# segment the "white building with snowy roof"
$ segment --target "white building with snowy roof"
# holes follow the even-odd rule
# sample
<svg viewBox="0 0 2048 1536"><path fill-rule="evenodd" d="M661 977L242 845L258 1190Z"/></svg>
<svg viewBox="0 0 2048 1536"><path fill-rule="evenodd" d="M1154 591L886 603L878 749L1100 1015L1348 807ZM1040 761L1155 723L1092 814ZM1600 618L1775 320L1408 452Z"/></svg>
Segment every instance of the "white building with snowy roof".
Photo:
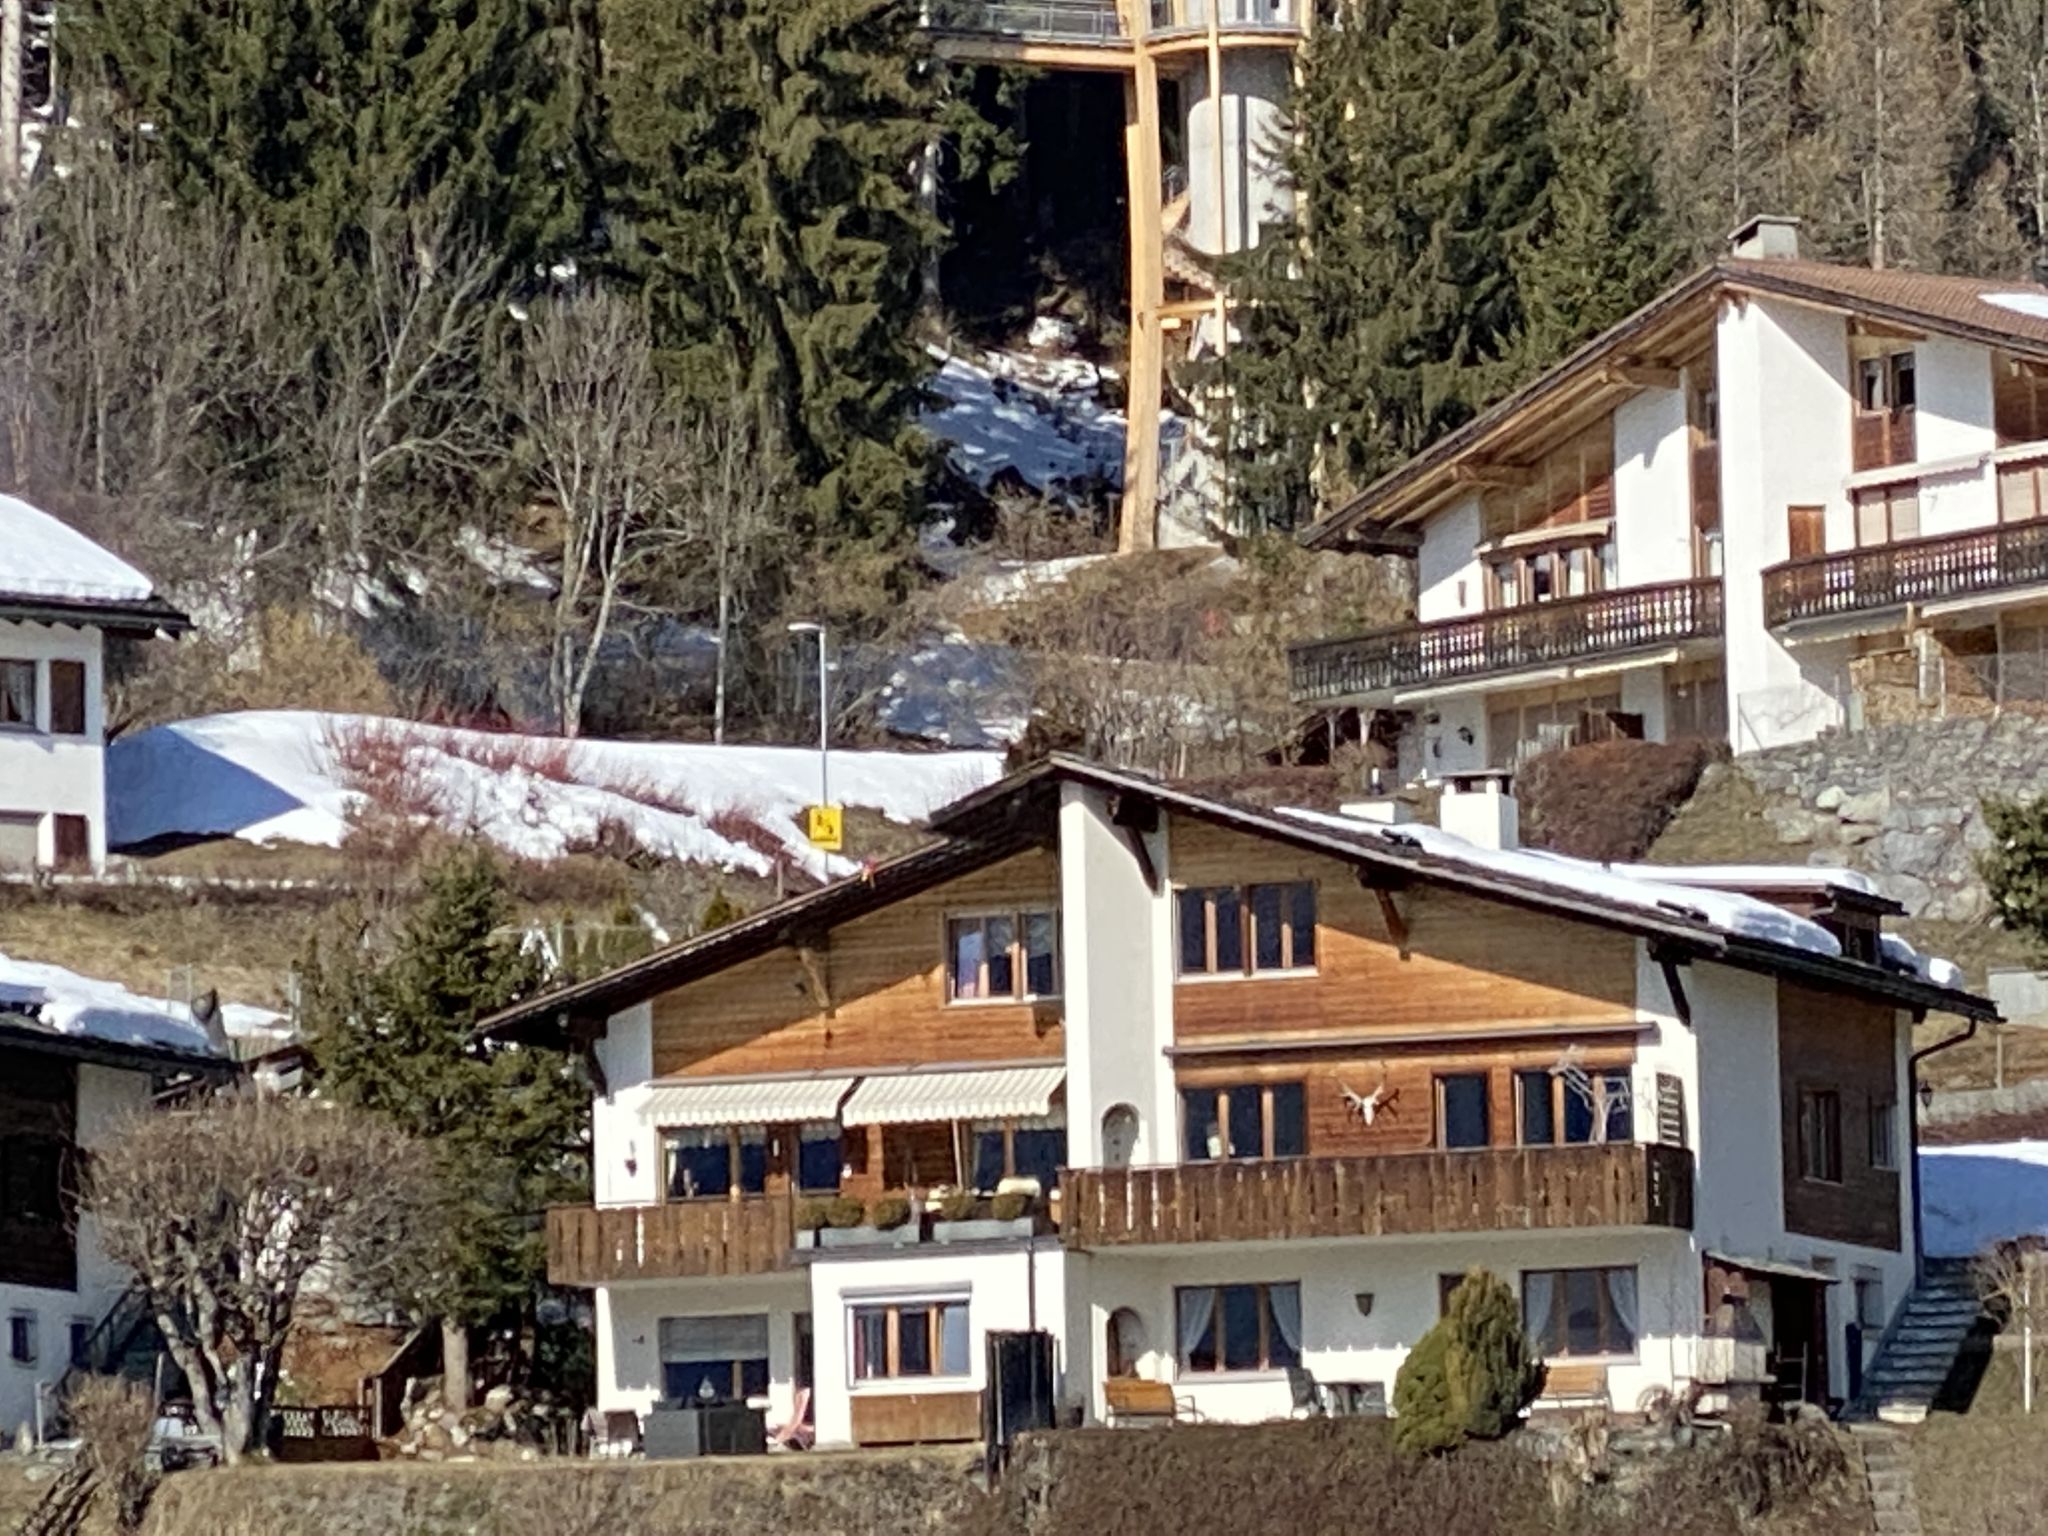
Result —
<svg viewBox="0 0 2048 1536"><path fill-rule="evenodd" d="M191 628L189 619L158 596L149 577L66 524L17 497L0 495L0 870L102 864L106 853L104 668L107 636L175 635Z"/></svg>
<svg viewBox="0 0 2048 1536"><path fill-rule="evenodd" d="M83 977L56 966L20 962L0 953L0 1329L0 1432L11 1439L21 1425L37 1426L66 1373L76 1365L102 1368L121 1357L146 1322L141 1308L122 1305L131 1277L103 1253L92 1216L79 1210L77 1175L80 1151L89 1152L131 1115L150 1108L159 1091L177 1084L225 1077L234 1071L223 1035L202 1025L184 1004L133 995L118 984ZM252 1022L257 1010L241 1010L249 1019L225 1018L226 1027Z"/></svg>

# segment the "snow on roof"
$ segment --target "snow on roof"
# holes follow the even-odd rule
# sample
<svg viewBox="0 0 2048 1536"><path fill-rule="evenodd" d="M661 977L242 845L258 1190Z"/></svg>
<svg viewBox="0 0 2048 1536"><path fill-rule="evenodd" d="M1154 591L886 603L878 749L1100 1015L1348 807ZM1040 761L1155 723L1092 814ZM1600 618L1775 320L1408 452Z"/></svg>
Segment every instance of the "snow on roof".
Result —
<svg viewBox="0 0 2048 1536"><path fill-rule="evenodd" d="M424 795L442 824L484 837L515 855L546 860L595 840L608 822L623 824L644 848L661 856L767 875L774 866L765 839L796 865L822 878L853 873L853 861L821 853L807 842L796 818L818 795L819 757L808 748L551 740L456 730L360 716L278 711L223 714L176 723L118 739L107 754L109 842L125 847L167 837L234 836L246 841L339 845L360 797L343 762L353 738L403 750L407 793ZM1003 759L997 751L906 753L834 750L829 763L832 798L907 823L1000 777Z"/></svg>
<svg viewBox="0 0 2048 1536"><path fill-rule="evenodd" d="M1929 1256L1970 1258L2004 1240L2048 1234L2048 1141L2027 1141L1923 1147L1919 1155L1923 1242Z"/></svg>
<svg viewBox="0 0 2048 1536"><path fill-rule="evenodd" d="M216 1058L222 1054L185 1004L137 995L118 983L86 977L59 966L15 959L0 953L0 1018L30 1020L58 1035L119 1045L161 1048ZM229 1004L223 1011L223 1024L229 1034L257 1032L275 1027L280 1017L267 1010Z"/></svg>
<svg viewBox="0 0 2048 1536"><path fill-rule="evenodd" d="M154 587L147 576L71 527L19 498L0 494L0 549L6 556L0 563L0 596L92 601L139 602L151 599Z"/></svg>
<svg viewBox="0 0 2048 1536"><path fill-rule="evenodd" d="M1733 889L1739 891L1758 889L1799 890L1816 892L1843 891L1868 896L1881 895L1875 883L1863 873L1845 868L1798 865L1675 865L1619 864L1605 866L1628 877L1696 887Z"/></svg>
<svg viewBox="0 0 2048 1536"><path fill-rule="evenodd" d="M1430 855L1564 894L1584 896L1653 914L1691 918L1733 935L1789 946L1835 958L1841 954L1840 942L1823 926L1765 901L1738 892L1682 884L1625 871L1646 866L1610 866L1536 849L1491 850L1429 825L1371 823L1344 815L1285 807L1278 814L1311 825L1352 835L1357 840L1405 841Z"/></svg>

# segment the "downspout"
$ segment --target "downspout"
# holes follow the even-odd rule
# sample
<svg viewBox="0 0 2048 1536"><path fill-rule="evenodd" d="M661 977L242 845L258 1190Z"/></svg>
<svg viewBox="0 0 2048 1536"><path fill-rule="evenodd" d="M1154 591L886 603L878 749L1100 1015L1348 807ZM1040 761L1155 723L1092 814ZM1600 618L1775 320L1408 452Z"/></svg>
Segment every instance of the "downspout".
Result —
<svg viewBox="0 0 2048 1536"><path fill-rule="evenodd" d="M1909 1120L1909 1162L1915 1246L1914 1255L1916 1287L1924 1277L1924 1242L1922 1218L1922 1199L1919 1157L1919 1065L1923 1060L1974 1039L1980 1021L1972 1015L1961 1033L1934 1043L1909 1055L1908 1091L1911 1098ZM1914 1023L1921 1023L1925 1017L1925 1010L1914 1010Z"/></svg>

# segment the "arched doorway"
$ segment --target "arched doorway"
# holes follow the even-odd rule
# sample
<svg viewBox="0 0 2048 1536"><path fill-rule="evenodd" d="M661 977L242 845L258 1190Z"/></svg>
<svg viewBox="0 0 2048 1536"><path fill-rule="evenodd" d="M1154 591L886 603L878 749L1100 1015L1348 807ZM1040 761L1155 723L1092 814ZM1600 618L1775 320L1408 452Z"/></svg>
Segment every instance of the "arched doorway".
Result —
<svg viewBox="0 0 2048 1536"><path fill-rule="evenodd" d="M1103 1165L1109 1167L1129 1167L1134 1159L1140 1132L1140 1119L1133 1105L1119 1103L1103 1114L1101 1140Z"/></svg>
<svg viewBox="0 0 2048 1536"><path fill-rule="evenodd" d="M1133 1308L1123 1307L1115 1310L1109 1319L1107 1334L1107 1376L1114 1378L1136 1378L1139 1374L1139 1366L1147 1348L1143 1322Z"/></svg>

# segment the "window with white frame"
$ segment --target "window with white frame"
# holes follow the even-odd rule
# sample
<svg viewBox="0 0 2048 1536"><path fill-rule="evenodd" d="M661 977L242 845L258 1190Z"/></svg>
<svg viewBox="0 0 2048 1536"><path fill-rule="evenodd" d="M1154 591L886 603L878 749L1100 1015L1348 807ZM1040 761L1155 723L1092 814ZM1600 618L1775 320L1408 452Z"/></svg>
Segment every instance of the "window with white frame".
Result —
<svg viewBox="0 0 2048 1536"><path fill-rule="evenodd" d="M856 1302L849 1307L848 1325L853 1381L857 1383L905 1379L964 1378L970 1375L969 1298L956 1295Z"/></svg>
<svg viewBox="0 0 2048 1536"><path fill-rule="evenodd" d="M952 917L947 920L947 969L948 999L953 1002L1014 1001L1057 996L1060 988L1057 945L1058 917L1055 909L1045 908Z"/></svg>
<svg viewBox="0 0 2048 1536"><path fill-rule="evenodd" d="M31 660L0 658L0 728L16 730L34 730L37 726L37 664Z"/></svg>

